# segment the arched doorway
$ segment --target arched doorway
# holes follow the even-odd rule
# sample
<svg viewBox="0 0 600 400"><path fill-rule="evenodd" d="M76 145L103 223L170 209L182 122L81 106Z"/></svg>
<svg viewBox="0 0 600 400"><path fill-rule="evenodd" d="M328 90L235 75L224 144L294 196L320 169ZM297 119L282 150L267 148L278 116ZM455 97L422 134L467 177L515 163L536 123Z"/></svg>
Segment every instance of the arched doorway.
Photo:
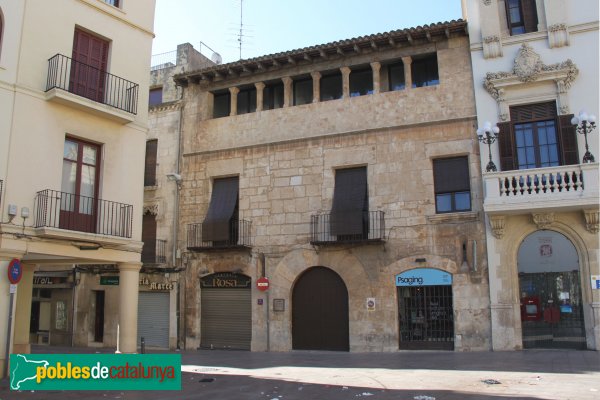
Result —
<svg viewBox="0 0 600 400"><path fill-rule="evenodd" d="M519 248L517 261L519 277L523 348L560 348L585 349L586 345L582 302L581 283L578 254L572 242L562 234L548 230L540 230L531 234L524 239Z"/></svg>
<svg viewBox="0 0 600 400"><path fill-rule="evenodd" d="M349 331L348 292L345 284L339 275L329 268L321 267L314 267L305 271L298 279L294 287L292 295L292 349L307 350L324 350L349 351Z"/></svg>

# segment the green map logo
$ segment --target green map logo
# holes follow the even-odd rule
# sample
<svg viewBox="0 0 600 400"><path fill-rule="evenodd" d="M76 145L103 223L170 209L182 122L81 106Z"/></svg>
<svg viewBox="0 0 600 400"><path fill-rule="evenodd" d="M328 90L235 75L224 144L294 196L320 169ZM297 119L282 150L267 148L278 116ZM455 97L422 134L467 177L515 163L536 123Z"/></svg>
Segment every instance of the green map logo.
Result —
<svg viewBox="0 0 600 400"><path fill-rule="evenodd" d="M181 390L181 356L177 354L10 354L10 390Z"/></svg>

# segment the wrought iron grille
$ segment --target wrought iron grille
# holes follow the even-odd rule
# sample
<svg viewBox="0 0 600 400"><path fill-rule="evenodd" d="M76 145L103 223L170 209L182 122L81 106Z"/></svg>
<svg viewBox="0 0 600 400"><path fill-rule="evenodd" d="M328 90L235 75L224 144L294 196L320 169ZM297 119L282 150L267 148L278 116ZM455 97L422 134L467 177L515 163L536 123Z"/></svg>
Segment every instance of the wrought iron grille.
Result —
<svg viewBox="0 0 600 400"><path fill-rule="evenodd" d="M198 223L188 224L187 235L187 246L188 250L200 251L204 250L225 248L246 247L251 247L251 222L246 220L231 220L229 227L229 237L227 240L219 241L202 241L202 223Z"/></svg>
<svg viewBox="0 0 600 400"><path fill-rule="evenodd" d="M106 200L46 189L37 193L34 206L34 224L35 228L48 227L120 237L131 238L132 232L133 206Z"/></svg>
<svg viewBox="0 0 600 400"><path fill-rule="evenodd" d="M133 114L137 114L137 108L139 85L84 63L79 62L61 54L57 54L48 60L48 73L46 91L57 88Z"/></svg>
<svg viewBox="0 0 600 400"><path fill-rule="evenodd" d="M383 241L385 238L385 213L382 211L369 211L363 213L363 231L361 234L333 235L331 232L331 214L320 214L311 216L310 232L311 244L344 243L366 242L375 241Z"/></svg>
<svg viewBox="0 0 600 400"><path fill-rule="evenodd" d="M142 251L142 256L141 261L145 264L166 264L166 246L167 240L157 239L153 243L149 243L149 246L145 242Z"/></svg>

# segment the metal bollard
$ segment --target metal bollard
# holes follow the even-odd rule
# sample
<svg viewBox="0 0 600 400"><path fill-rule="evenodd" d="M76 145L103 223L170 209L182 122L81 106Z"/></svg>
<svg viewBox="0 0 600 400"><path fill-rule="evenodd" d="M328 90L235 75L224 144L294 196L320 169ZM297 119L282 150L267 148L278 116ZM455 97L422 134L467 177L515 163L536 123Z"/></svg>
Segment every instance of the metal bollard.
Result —
<svg viewBox="0 0 600 400"><path fill-rule="evenodd" d="M143 337L141 337L141 354L145 354L145 338Z"/></svg>

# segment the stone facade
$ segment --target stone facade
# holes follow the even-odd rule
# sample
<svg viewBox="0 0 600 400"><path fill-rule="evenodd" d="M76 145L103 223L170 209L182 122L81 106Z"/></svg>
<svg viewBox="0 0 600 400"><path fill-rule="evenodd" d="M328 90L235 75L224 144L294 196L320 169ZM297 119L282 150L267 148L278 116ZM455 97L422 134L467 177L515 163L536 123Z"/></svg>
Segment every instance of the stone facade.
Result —
<svg viewBox="0 0 600 400"><path fill-rule="evenodd" d="M395 31L385 45L374 43L366 50L361 50L361 38L346 41L358 51L341 50L330 56L331 44L320 46L321 58L301 57L304 50L289 53L289 64L276 61L272 67L249 71L250 60L179 75L174 79L184 85L182 186L180 200L179 248L186 248L186 226L205 220L215 177L239 176L239 219L251 221L251 248L201 252L188 248L183 257L185 348L202 346L202 313L200 277L219 272L241 273L251 278L252 350L286 351L293 348L292 301L295 284L310 267L321 266L331 269L342 279L348 290L349 351L397 351L399 347L399 310L395 275L424 266L452 273L454 350L489 350L491 334L490 329L487 264L478 141L474 140L475 113L468 45L463 21L444 24L424 28L402 43L393 35L403 35L408 31ZM337 245L311 245L311 217L331 211L337 168L366 166L369 210L385 213L384 240L368 243ZM311 76L316 80L327 71L342 70L344 96L338 100L318 101L318 85L314 84L314 102L293 107L289 97L282 108L254 112L212 119L213 91L256 86L260 100L263 82L284 81L286 97L296 76ZM432 160L456 156L467 156L470 182L471 211L440 214L436 213ZM411 59L430 53L436 53L440 84L424 87L411 87ZM373 69L374 93L350 98L345 75L358 65L365 65ZM391 61L403 61L407 83L404 90L390 91L385 70ZM268 292L258 291L254 281L263 275L271 279ZM282 311L276 311L272 302L276 299L286 305ZM376 306L368 309L364 303L374 297ZM223 78L224 71L235 71Z"/></svg>

